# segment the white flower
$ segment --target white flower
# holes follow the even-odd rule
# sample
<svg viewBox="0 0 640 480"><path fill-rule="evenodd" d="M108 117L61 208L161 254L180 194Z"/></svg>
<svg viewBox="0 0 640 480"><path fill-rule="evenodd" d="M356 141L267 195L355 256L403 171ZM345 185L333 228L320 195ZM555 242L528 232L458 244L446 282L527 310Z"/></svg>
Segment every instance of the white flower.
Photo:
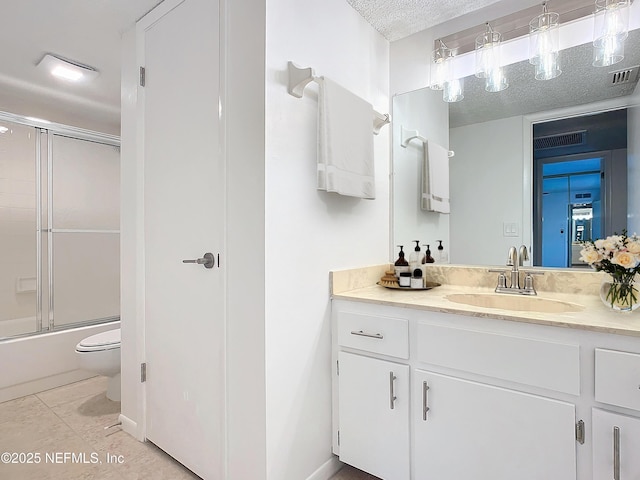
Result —
<svg viewBox="0 0 640 480"><path fill-rule="evenodd" d="M638 263L637 256L627 251L620 251L616 252L611 260L612 263L619 265L626 269L631 269L635 267Z"/></svg>
<svg viewBox="0 0 640 480"><path fill-rule="evenodd" d="M609 236L604 240L602 244L602 249L603 247L605 251L610 252L615 252L622 244L622 237L618 236Z"/></svg>
<svg viewBox="0 0 640 480"><path fill-rule="evenodd" d="M635 238L633 239L629 238L627 242L626 247L627 251L635 255L640 255L640 240L639 240Z"/></svg>
<svg viewBox="0 0 640 480"><path fill-rule="evenodd" d="M587 263L592 264L602 260L602 255L596 250L590 246L589 247L583 248L580 253L581 255L580 260L581 260Z"/></svg>

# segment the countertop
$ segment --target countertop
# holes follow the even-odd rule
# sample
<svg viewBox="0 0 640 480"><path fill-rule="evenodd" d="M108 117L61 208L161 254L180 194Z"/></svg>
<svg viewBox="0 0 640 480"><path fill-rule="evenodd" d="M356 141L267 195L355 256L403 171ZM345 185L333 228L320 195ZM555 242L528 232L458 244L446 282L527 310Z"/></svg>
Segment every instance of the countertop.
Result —
<svg viewBox="0 0 640 480"><path fill-rule="evenodd" d="M574 273L570 271L572 287L560 292L538 291L537 297L580 305L582 309L576 312L546 313L531 311L520 311L481 307L462 304L448 300L447 296L454 294L484 294L505 295L509 294L495 294L494 289L488 286L485 278L486 268L480 269L476 267L448 266L440 272L435 272L432 281L439 281L460 274L473 284L460 285L445 283L440 281L441 285L430 290L391 289L375 284L389 265L381 265L365 268L331 272L332 298L423 310L554 326L631 336L640 336L640 309L629 313L617 312L605 307L593 285L601 282L602 276L595 272ZM566 272L546 272L548 284L553 284L557 279L550 280L551 276L561 275ZM496 274L492 274L487 281L494 281Z"/></svg>

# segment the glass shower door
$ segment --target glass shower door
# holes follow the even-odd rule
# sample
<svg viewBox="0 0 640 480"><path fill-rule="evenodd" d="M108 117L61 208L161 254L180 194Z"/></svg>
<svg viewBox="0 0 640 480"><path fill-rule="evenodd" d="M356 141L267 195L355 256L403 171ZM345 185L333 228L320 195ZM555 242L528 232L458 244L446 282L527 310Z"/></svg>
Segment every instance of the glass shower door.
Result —
<svg viewBox="0 0 640 480"><path fill-rule="evenodd" d="M36 252L37 192L37 171L35 159L37 154L37 133L34 128L8 122L0 121L0 338L36 332L38 327L37 312L37 267L38 261Z"/></svg>
<svg viewBox="0 0 640 480"><path fill-rule="evenodd" d="M49 264L51 278L49 308L52 321L51 329L67 328L71 325L93 323L119 318L119 257L120 165L119 147L50 133L50 191L48 196L51 207L49 215L50 224L49 241L51 260Z"/></svg>

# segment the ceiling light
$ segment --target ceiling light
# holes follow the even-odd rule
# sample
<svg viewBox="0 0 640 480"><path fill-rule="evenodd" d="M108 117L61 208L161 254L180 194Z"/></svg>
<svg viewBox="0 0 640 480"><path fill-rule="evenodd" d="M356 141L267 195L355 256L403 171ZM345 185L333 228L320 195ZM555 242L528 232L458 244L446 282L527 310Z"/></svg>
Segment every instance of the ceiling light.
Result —
<svg viewBox="0 0 640 480"><path fill-rule="evenodd" d="M559 64L559 43L558 39L559 35L559 15L554 12L548 12L546 3L543 3L543 13L539 15L530 21L529 26L530 52L529 50L530 63L535 66L535 78L539 80L547 80L555 78L562 73Z"/></svg>
<svg viewBox="0 0 640 480"><path fill-rule="evenodd" d="M497 92L505 89L509 86L501 66L501 57L500 53L501 47L501 34L494 31L487 22L487 31L476 38L475 46L476 58L476 71L475 76L479 78L485 78L485 90L491 92Z"/></svg>
<svg viewBox="0 0 640 480"><path fill-rule="evenodd" d="M0 134L3 134L9 131L9 129L8 128L4 126L0 126Z"/></svg>
<svg viewBox="0 0 640 480"><path fill-rule="evenodd" d="M446 71L447 76L443 88L443 100L450 103L457 102L464 99L464 78L456 78L453 60L454 56L454 50L448 49L446 61L444 62L448 65Z"/></svg>
<svg viewBox="0 0 640 480"><path fill-rule="evenodd" d="M628 35L629 9L630 0L595 0L596 10L594 16L594 47L593 66L609 66L619 62L624 59L624 42Z"/></svg>
<svg viewBox="0 0 640 480"><path fill-rule="evenodd" d="M92 80L100 73L94 68L83 64L50 54L46 54L38 64L52 75L61 79L72 82L84 82Z"/></svg>
<svg viewBox="0 0 640 480"><path fill-rule="evenodd" d="M443 90L445 83L449 75L450 62L449 64L450 51L440 39L436 41L439 45L432 53L432 61L430 64L430 88L434 90Z"/></svg>

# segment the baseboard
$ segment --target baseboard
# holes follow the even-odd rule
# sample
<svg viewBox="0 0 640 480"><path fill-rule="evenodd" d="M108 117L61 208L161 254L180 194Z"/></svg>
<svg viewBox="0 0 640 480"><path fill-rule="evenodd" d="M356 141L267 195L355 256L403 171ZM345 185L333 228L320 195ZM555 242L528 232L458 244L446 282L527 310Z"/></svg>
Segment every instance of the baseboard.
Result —
<svg viewBox="0 0 640 480"><path fill-rule="evenodd" d="M67 372L7 387L0 389L0 403L33 394L90 378L97 374L79 370L75 370Z"/></svg>
<svg viewBox="0 0 640 480"><path fill-rule="evenodd" d="M124 431L133 437L140 441L145 441L142 439L138 438L137 433L137 422L134 421L122 414L120 414L118 419L121 423L121 427L123 431Z"/></svg>
<svg viewBox="0 0 640 480"><path fill-rule="evenodd" d="M312 474L306 480L328 480L334 475L343 467L343 463L339 461L337 456L331 456L333 457L326 462Z"/></svg>

